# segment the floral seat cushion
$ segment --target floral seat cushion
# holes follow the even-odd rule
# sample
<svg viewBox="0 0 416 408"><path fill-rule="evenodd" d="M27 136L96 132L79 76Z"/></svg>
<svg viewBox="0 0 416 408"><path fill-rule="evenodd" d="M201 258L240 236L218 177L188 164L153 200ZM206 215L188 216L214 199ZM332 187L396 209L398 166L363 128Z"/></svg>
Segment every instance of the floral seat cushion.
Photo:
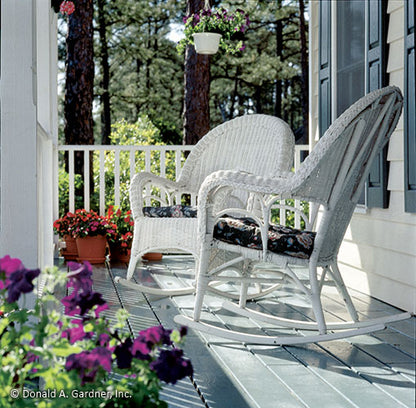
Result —
<svg viewBox="0 0 416 408"><path fill-rule="evenodd" d="M268 235L268 250L275 253L288 255L294 257L308 259L312 253L316 232L304 231L279 225L270 225ZM221 241L240 246L261 250L263 249L259 225L252 219L247 217L236 218L231 216L225 215L219 219L214 228L214 238ZM194 218L198 215L196 207L192 206L174 205L176 206L154 207L143 207L143 213L145 217L162 218Z"/></svg>
<svg viewBox="0 0 416 408"><path fill-rule="evenodd" d="M304 231L279 225L270 225L268 233L268 238L267 247L271 252L288 255L294 257L308 259L312 253L316 232ZM261 250L263 249L259 225L252 219L246 217L240 218L224 215L217 223L214 228L214 238L221 241L240 246Z"/></svg>
<svg viewBox="0 0 416 408"><path fill-rule="evenodd" d="M197 215L197 211L196 207L192 206L178 205L173 206L155 207L143 207L142 211L145 217L160 218L195 218Z"/></svg>

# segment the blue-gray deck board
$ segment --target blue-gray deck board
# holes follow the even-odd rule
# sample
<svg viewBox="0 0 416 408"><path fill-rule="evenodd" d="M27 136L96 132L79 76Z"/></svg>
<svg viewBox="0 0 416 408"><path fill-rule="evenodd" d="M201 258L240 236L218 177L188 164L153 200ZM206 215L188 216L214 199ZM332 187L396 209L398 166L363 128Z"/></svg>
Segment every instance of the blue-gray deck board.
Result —
<svg viewBox="0 0 416 408"><path fill-rule="evenodd" d="M199 407L220 408L250 408L287 407L334 408L341 407L376 408L415 407L415 356L416 318L404 321L391 324L386 330L350 339L293 347L245 345L237 342L225 342L220 338L190 331L184 349L195 367L194 382L202 397L202 401L191 381L184 380L173 387L166 387L163 395L171 408L195 408ZM95 289L102 291L110 303L109 316L121 305L131 314L129 321L133 333L160 322L167 327L174 327L173 317L180 312L192 313L193 295L170 298L145 297L134 289L118 285L119 300L109 274L125 277L126 265L118 265L105 274L105 268L94 268ZM152 276L162 285L179 286L191 280L193 263L191 257L164 257L163 262L145 264L137 267L135 279ZM219 326L246 328L249 332L273 332L273 328L267 324L260 326L245 318L239 318L220 308L223 301L209 294L203 316ZM281 314L306 320L312 316L311 310L305 307L301 295L294 290L285 297L287 304L280 303L272 295L250 307L277 311ZM352 291L353 301L362 317L377 317L398 312L393 307L356 291ZM323 305L332 322L349 319L342 308L334 288L329 288L324 294Z"/></svg>

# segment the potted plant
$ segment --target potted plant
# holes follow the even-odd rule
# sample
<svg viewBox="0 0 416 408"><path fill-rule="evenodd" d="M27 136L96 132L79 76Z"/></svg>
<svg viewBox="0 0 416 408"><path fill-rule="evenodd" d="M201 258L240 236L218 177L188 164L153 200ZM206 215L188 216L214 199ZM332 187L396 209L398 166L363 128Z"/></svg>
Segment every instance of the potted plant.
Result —
<svg viewBox="0 0 416 408"><path fill-rule="evenodd" d="M243 40L244 34L247 30L250 24L249 16L243 9L237 9L233 14L224 8L220 8L217 12L211 9L203 9L198 12L183 18L185 25L184 31L185 37L179 43L177 48L179 53L183 53L188 44L194 44L197 53L204 54L215 54L220 49L227 53L236 54L244 51L245 47Z"/></svg>
<svg viewBox="0 0 416 408"><path fill-rule="evenodd" d="M161 392L163 383L175 384L179 380L193 373L192 363L185 357L181 346L187 329L170 330L160 326L151 327L131 336L128 330L119 330L125 326L128 315L124 309L119 310L114 325L101 313L109 307L101 294L93 290L92 267L87 262L82 265L72 262L68 264L69 272L55 268L49 268L42 272L42 297L37 294L33 309L28 309L22 295L32 293L41 270L27 270L19 259L7 255L0 259L0 404L2 408L23 407L66 408L131 407L167 408L168 404L162 400ZM56 293L63 293L63 284L67 287L68 295L61 299L56 298Z"/></svg>
<svg viewBox="0 0 416 408"><path fill-rule="evenodd" d="M76 260L78 256L78 253L75 239L72 234L74 227L75 214L68 212L68 213L54 221L53 226L54 231L61 239L64 243L64 245L61 249L61 253L65 260Z"/></svg>
<svg viewBox="0 0 416 408"><path fill-rule="evenodd" d="M131 210L124 211L120 208L116 209L111 205L108 210L106 218L112 226L116 228L116 232L108 238L110 248L111 260L126 263L130 262L131 248L133 237L134 222L131 214ZM162 259L163 255L162 253L154 252L150 252L142 256L142 258L148 261L158 261Z"/></svg>
<svg viewBox="0 0 416 408"><path fill-rule="evenodd" d="M78 209L75 213L73 230L72 234L75 238L78 251L78 261L88 261L93 264L102 263L105 261L107 241L107 237L112 238L116 232L117 227L109 222L107 218L99 215L93 210L88 211L84 209Z"/></svg>
<svg viewBox="0 0 416 408"><path fill-rule="evenodd" d="M116 226L116 233L109 238L111 260L129 263L132 241L133 237L133 230L134 222L131 215L131 210L123 211L121 208L115 209L112 204L109 208L106 216L109 223Z"/></svg>

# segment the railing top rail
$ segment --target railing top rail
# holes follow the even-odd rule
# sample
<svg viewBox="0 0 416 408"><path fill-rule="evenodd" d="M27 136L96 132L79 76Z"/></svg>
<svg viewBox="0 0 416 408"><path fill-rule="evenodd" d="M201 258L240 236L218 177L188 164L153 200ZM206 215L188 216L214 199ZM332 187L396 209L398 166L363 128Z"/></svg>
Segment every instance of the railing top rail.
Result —
<svg viewBox="0 0 416 408"><path fill-rule="evenodd" d="M147 151L151 150L162 151L189 151L193 149L194 145L58 145L58 151L113 151L117 150L124 151Z"/></svg>

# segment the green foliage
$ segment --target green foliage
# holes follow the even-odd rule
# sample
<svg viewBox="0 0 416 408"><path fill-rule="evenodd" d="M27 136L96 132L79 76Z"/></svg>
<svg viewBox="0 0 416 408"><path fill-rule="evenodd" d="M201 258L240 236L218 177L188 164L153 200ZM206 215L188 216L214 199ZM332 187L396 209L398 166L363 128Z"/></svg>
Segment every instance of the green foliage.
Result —
<svg viewBox="0 0 416 408"><path fill-rule="evenodd" d="M111 102L112 124L124 119L133 124L140 115L147 115L161 132L161 141L168 144L180 144L182 139L184 86L184 59L177 55L176 44L170 36L175 27L184 28L182 19L185 15L186 2L175 0L157 0L150 3L145 0L102 0L95 2L95 29L100 28L97 11L100 3L103 7L105 32L107 40L110 75L109 95ZM217 10L221 7L234 10L241 8L250 14L251 25L244 38L245 52L237 56L220 53L211 58L211 83L210 103L211 128L244 113L264 113L282 117L295 129L301 125L301 83L299 17L298 0L260 1L233 0L229 1L214 1L213 5ZM95 88L96 102L95 119L95 141L101 140L100 127L102 110L101 99L105 91L103 87L103 75L100 62L105 56L100 53L100 37L95 35ZM64 21L60 19L60 45L65 39ZM63 47L59 47L61 59L65 58ZM60 134L63 126L63 121L60 125Z"/></svg>
<svg viewBox="0 0 416 408"><path fill-rule="evenodd" d="M213 125L246 113L263 113L282 117L294 130L302 125L301 104L301 79L299 21L299 10L297 1L277 2L260 1L254 2L237 1L221 1L224 7L235 6L244 7L250 16L251 24L245 40L246 48L240 57L227 56L216 54L212 60L211 71L211 120Z"/></svg>
<svg viewBox="0 0 416 408"><path fill-rule="evenodd" d="M110 139L113 145L124 146L143 146L162 145L160 131L150 120L147 116L140 116L136 123L129 123L123 120L113 125ZM130 161L132 157L130 151L119 151L119 158L120 208L124 211L130 210L129 195L131 172ZM115 196L114 192L115 184L116 155L114 151L106 151L104 155L103 165L104 163L105 207L106 211L111 205L115 205ZM157 151L150 151L150 167L146 170L146 151L136 151L133 156L134 160L134 172L150 171L156 174L161 174L161 153ZM61 217L68 213L69 178L68 174L63 168L63 154L61 160L61 167L59 171L59 212ZM91 209L99 211L100 173L100 151L95 151L93 155L93 174L94 190L90 198ZM175 152L167 150L165 154L165 176L169 179L174 180L176 171ZM76 188L82 191L84 182L82 175L75 175ZM85 208L81 197L76 196L75 209Z"/></svg>
<svg viewBox="0 0 416 408"><path fill-rule="evenodd" d="M124 119L112 126L113 131L110 137L112 144L117 145L128 146L132 145L141 146L162 145L159 130L155 127L147 116L141 116L135 124L127 123ZM119 154L120 190L120 206L123 211L130 209L128 190L130 186L130 152L126 151ZM104 163L105 177L106 199L106 209L115 204L114 188L115 184L115 172L116 158L114 152L106 152ZM100 185L99 174L99 152L95 152L94 157L94 194L93 199L94 205L98 205L99 185ZM145 164L146 153L139 151L134 154L134 165L135 173L147 170ZM160 153L153 150L150 154L150 171L157 174L160 173ZM166 154L165 166L166 164L166 176L172 180L174 177L174 162L172 152L167 151Z"/></svg>
<svg viewBox="0 0 416 408"><path fill-rule="evenodd" d="M286 210L274 208L271 211L271 222L275 224L279 224L295 228L295 212L290 210ZM300 211L304 213L308 218L309 214L309 202L305 201L300 201ZM293 199L285 199L285 205L294 208L295 203ZM304 219L300 216L300 229L305 229L305 223ZM285 211L285 223L282 222L282 211Z"/></svg>
<svg viewBox="0 0 416 408"><path fill-rule="evenodd" d="M181 12L179 8L180 4L177 0L160 0L150 3L144 0L123 0L113 1L105 0L104 8L110 67L110 89L112 124L124 119L133 124L141 115L147 115L161 130L161 140L168 144L174 143L181 138L183 99L184 90L183 85L183 65L181 59L177 54L174 43L169 39L170 25ZM97 70L95 82L95 93L100 96L103 92L102 85L103 74L98 63L103 56L96 54ZM101 114L101 107L97 114ZM96 50L101 49L97 45Z"/></svg>

